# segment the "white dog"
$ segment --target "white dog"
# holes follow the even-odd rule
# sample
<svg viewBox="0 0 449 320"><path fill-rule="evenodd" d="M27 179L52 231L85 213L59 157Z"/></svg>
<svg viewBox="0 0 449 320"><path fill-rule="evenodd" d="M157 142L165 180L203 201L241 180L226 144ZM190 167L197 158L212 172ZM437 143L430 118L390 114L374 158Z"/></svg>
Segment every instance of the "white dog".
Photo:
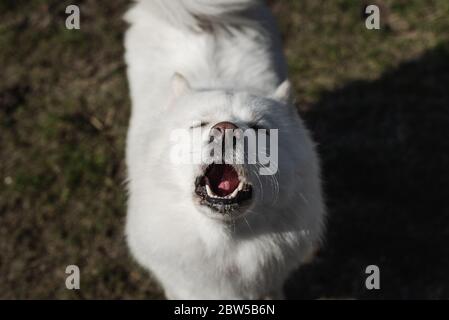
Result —
<svg viewBox="0 0 449 320"><path fill-rule="evenodd" d="M129 196L126 232L129 248L138 262L153 273L162 285L168 298L177 299L245 299L282 298L282 287L287 277L319 245L324 228L325 208L322 197L319 163L313 142L290 101L290 86L286 78L286 68L273 18L267 7L262 2L250 0L140 0L125 14L130 27L126 34L125 45L132 104L132 112L127 143L127 160L129 180ZM218 132L236 129L278 129L278 141L266 149L276 148L278 156L272 176L259 174L263 164L224 164L203 158L201 163L175 163L170 156L176 144L173 140L173 130L182 129L193 136L196 129L201 129L200 143L187 141L187 148L204 147L201 153L210 152L210 131L213 127ZM236 149L234 156L241 159L247 156Z"/></svg>

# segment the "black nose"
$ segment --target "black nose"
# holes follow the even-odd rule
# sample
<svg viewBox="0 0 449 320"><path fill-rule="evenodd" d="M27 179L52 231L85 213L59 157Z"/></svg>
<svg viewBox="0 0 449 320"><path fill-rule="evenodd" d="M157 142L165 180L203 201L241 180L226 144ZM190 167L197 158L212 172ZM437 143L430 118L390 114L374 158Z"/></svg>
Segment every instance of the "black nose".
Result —
<svg viewBox="0 0 449 320"><path fill-rule="evenodd" d="M210 132L211 142L213 138L217 139L221 139L222 146L223 150L223 156L224 154L224 150L226 142L225 141L225 136L226 130L233 130L238 129L238 126L231 122L225 121L224 122L220 122L216 124L211 128ZM236 139L234 136L233 141L233 146L235 149L236 143Z"/></svg>
<svg viewBox="0 0 449 320"><path fill-rule="evenodd" d="M225 130L227 129L231 129L233 130L239 128L234 123L225 121L226 122L220 122L214 125L211 129L211 130L216 129L224 134Z"/></svg>

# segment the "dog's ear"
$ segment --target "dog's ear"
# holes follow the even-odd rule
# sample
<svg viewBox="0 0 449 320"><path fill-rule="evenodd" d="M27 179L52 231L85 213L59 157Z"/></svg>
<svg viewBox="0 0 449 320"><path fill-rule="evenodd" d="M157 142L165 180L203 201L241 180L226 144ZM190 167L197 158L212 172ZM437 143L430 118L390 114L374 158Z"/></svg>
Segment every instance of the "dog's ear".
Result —
<svg viewBox="0 0 449 320"><path fill-rule="evenodd" d="M174 96L177 97L186 93L190 91L191 87L187 79L181 74L177 72L174 74L171 79L171 85Z"/></svg>
<svg viewBox="0 0 449 320"><path fill-rule="evenodd" d="M277 88L274 93L271 97L272 98L279 101L284 103L288 103L292 102L292 93L291 84L289 80L287 79L282 82Z"/></svg>

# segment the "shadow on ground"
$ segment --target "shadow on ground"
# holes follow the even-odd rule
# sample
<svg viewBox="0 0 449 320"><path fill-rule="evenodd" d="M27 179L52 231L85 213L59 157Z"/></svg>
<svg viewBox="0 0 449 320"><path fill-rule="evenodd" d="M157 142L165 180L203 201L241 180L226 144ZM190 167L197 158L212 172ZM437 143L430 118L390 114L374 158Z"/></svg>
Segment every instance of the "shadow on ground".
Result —
<svg viewBox="0 0 449 320"><path fill-rule="evenodd" d="M287 298L293 299L314 298L364 298L372 299L399 298L405 299L422 298L449 298L449 288L449 194L449 45L443 44L426 53L418 59L404 64L375 81L370 82L360 81L351 83L336 91L325 93L319 103L304 116L316 139L320 144L319 148L323 161L326 193L328 197L329 219L326 243L314 262L304 267L289 280L286 286ZM371 264L379 265L381 276L381 289L368 291L365 287L365 267Z"/></svg>

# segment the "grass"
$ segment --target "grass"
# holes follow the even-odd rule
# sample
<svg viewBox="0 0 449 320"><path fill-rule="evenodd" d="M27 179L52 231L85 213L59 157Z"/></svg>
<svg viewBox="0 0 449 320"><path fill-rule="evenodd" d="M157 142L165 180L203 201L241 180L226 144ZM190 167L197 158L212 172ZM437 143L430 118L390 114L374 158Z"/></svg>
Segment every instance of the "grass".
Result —
<svg viewBox="0 0 449 320"><path fill-rule="evenodd" d="M293 276L285 287L289 298L449 298L449 283L446 272L449 266L449 201L447 195L449 188L449 91L449 4L446 0L418 1L393 0L377 1L382 7L382 30L365 30L362 15L363 1L340 0L334 1L269 1L281 27L291 78L295 85L299 110L317 140L323 160L325 185L330 213L327 242L315 261ZM0 298L162 298L161 292L151 277L133 262L126 249L123 233L126 199L123 186L124 175L124 145L130 106L123 59L122 37L126 26L120 18L130 3L121 0L98 3L92 0L76 1L81 9L81 31L65 30L65 7L73 3L57 0L32 0L28 1L1 1L0 6L0 63L2 70L0 81ZM381 271L381 291L369 291L364 288L365 267L370 264L378 264ZM65 288L65 266L76 263L81 269L81 290L71 292Z"/></svg>

